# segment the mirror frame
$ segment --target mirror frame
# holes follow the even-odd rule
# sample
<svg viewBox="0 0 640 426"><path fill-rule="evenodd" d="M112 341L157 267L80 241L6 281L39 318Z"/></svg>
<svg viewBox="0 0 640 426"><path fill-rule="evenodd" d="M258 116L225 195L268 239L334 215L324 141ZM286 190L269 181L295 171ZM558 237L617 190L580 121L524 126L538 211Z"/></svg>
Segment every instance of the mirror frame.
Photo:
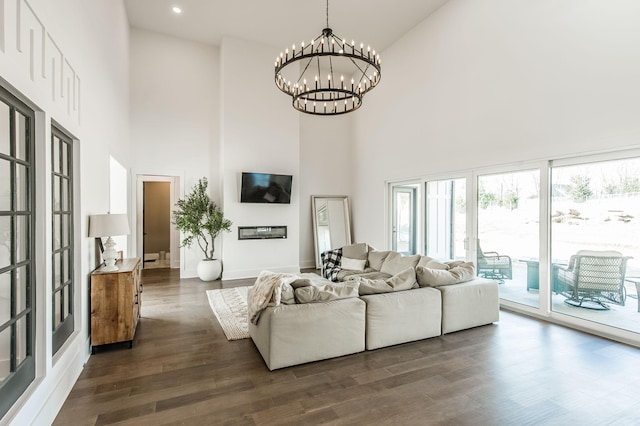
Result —
<svg viewBox="0 0 640 426"><path fill-rule="evenodd" d="M316 262L316 269L320 269L322 264L320 256L320 251L318 245L318 232L316 203L318 199L332 199L341 201L343 205L343 210L345 222L345 237L346 245L351 244L351 233L350 214L348 196L344 195L311 195L312 207L312 217L314 241L314 246Z"/></svg>

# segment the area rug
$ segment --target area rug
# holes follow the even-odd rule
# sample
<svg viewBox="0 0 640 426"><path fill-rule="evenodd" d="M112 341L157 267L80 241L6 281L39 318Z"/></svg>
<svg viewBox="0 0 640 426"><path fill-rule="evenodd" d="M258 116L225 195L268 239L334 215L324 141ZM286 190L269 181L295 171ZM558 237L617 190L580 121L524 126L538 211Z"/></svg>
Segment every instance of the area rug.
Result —
<svg viewBox="0 0 640 426"><path fill-rule="evenodd" d="M207 290L207 295L210 305L228 340L236 340L249 338L248 327L247 298L247 291L249 287L241 287L211 290Z"/></svg>

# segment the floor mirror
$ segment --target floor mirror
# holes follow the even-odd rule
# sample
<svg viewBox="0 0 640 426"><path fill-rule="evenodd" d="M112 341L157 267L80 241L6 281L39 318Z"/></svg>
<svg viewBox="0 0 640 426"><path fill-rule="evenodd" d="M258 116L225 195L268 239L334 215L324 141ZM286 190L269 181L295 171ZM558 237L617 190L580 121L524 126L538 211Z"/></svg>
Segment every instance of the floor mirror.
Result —
<svg viewBox="0 0 640 426"><path fill-rule="evenodd" d="M314 234L316 265L316 269L320 269L322 264L320 254L324 251L342 247L351 244L350 216L348 198L347 196L314 196L311 197L312 205L312 214Z"/></svg>

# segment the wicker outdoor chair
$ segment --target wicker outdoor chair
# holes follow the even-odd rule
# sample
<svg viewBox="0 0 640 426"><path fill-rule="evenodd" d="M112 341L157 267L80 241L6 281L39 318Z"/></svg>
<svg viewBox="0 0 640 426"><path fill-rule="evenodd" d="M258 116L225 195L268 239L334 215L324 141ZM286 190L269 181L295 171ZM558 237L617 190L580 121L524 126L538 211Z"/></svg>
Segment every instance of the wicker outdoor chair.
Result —
<svg viewBox="0 0 640 426"><path fill-rule="evenodd" d="M500 254L496 252L483 252L478 241L477 254L478 276L496 280L502 284L505 279L512 279L512 261L510 256Z"/></svg>
<svg viewBox="0 0 640 426"><path fill-rule="evenodd" d="M609 309L606 303L611 303L624 306L626 295L624 286L627 260L632 257L627 257L616 251L598 251L582 250L571 256L568 267L558 267L557 281L565 286L567 299L565 301L568 305L593 309Z"/></svg>

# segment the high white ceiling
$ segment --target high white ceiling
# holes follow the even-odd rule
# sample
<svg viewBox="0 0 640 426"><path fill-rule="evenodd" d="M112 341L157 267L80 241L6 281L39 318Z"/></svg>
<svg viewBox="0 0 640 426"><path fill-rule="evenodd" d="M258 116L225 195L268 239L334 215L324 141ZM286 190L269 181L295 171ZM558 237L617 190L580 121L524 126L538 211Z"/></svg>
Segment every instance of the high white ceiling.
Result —
<svg viewBox="0 0 640 426"><path fill-rule="evenodd" d="M326 23L326 0L124 0L125 5L131 26L218 46L225 35L263 43L281 49L303 41L308 42L320 34ZM346 39L364 43L380 51L386 48L440 7L446 0L329 0L329 24L335 34ZM172 12L174 5L183 10L179 15Z"/></svg>

